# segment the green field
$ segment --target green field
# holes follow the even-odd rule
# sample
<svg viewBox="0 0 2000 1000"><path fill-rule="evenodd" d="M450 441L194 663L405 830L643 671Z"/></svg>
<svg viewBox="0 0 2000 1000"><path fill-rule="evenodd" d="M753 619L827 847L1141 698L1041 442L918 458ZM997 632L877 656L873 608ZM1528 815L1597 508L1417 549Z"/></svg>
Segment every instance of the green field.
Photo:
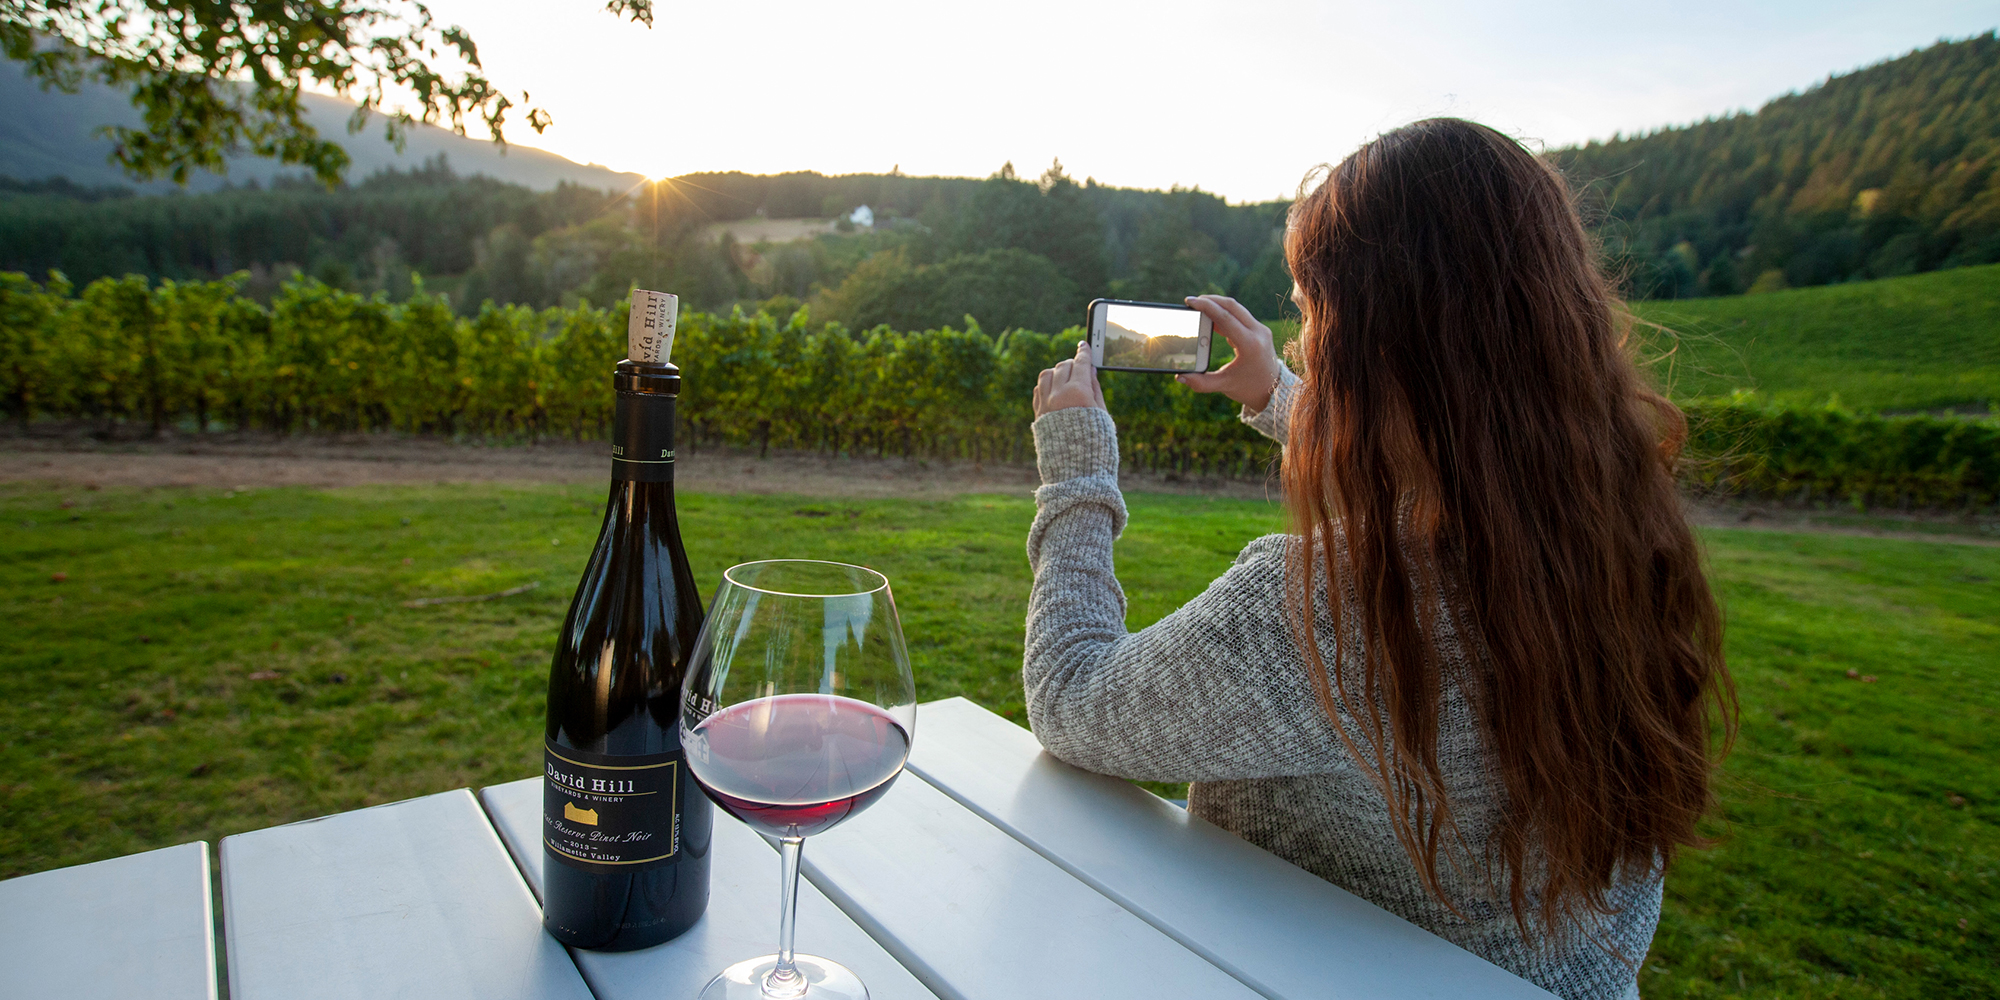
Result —
<svg viewBox="0 0 2000 1000"><path fill-rule="evenodd" d="M462 786L534 774L549 645L597 525L597 488L482 486L316 490L105 490L0 487L0 711L0 878ZM1743 738L1724 775L1718 849L1690 856L1670 879L1668 911L1642 979L1647 996L1970 997L2000 993L2000 775L2000 548L1843 537L1716 530L1706 537L1729 617L1729 649L1744 705ZM1020 634L1028 577L1022 543L1032 506L1022 497L979 496L935 502L684 496L684 533L705 592L730 562L768 555L833 557L876 565L894 580L924 699L962 694L1021 721ZM1154 620L1201 589L1249 539L1281 524L1277 506L1243 501L1138 495L1118 556L1135 626ZM409 609L408 598L495 592L531 581L540 587L515 599Z"/></svg>
<svg viewBox="0 0 2000 1000"><path fill-rule="evenodd" d="M1784 405L1819 406L1836 399L1842 406L1859 411L1913 412L1954 409L2000 411L2000 265L1985 265L1873 281L1726 297L1632 302L1642 354L1656 377L1676 399L1728 396L1741 389L1756 392ZM1281 343L1297 333L1295 320L1269 323Z"/></svg>
<svg viewBox="0 0 2000 1000"><path fill-rule="evenodd" d="M1736 390L1753 390L1784 404L1820 405L1835 397L1848 408L1871 411L1928 411L1955 408L2000 409L2000 265L1985 265L1882 280L1741 296L1633 303L1639 318L1671 329L1677 337L1641 328L1647 354L1657 359L1655 369L1676 398L1725 396Z"/></svg>

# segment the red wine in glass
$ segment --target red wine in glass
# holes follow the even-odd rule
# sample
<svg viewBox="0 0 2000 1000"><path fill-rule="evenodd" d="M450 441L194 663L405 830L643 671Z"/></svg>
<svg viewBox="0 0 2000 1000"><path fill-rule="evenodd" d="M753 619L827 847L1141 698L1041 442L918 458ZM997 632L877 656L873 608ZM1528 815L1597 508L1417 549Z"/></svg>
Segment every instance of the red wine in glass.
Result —
<svg viewBox="0 0 2000 1000"><path fill-rule="evenodd" d="M703 989L700 1000L869 1000L865 983L835 960L795 952L797 889L804 840L832 828L887 794L910 752L916 717L914 680L888 579L865 567L821 561L780 559L741 564L728 568L695 644L681 694L680 735L689 774L715 804L777 842L782 882L778 951L726 967Z"/></svg>
<svg viewBox="0 0 2000 1000"><path fill-rule="evenodd" d="M743 702L710 715L695 726L688 754L690 772L718 806L771 837L805 837L824 832L883 796L900 773L910 750L909 736L897 720L879 707L849 698L816 694L789 694Z"/></svg>

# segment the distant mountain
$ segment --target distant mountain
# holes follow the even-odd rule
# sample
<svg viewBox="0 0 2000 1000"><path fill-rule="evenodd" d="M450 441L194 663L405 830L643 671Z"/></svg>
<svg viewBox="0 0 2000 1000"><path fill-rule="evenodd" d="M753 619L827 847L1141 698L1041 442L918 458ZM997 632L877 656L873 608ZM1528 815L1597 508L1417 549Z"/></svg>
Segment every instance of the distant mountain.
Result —
<svg viewBox="0 0 2000 1000"><path fill-rule="evenodd" d="M1550 152L1549 156L1584 193L1596 230L1640 297L1672 298L1834 283L2000 261L2000 41L1992 34L1937 44L1772 100L1757 111Z"/></svg>
<svg viewBox="0 0 2000 1000"><path fill-rule="evenodd" d="M147 194L177 190L170 181L135 182L109 160L112 142L95 134L102 125L138 125L140 116L123 93L93 82L74 95L43 90L14 63L0 65L0 175L26 181L61 178L85 187L126 186ZM545 191L562 182L621 192L644 180L640 175L579 163L546 151L511 143L504 152L488 140L458 135L445 128L420 125L412 129L402 154L382 137L383 120L376 118L361 134L347 135L346 124L354 103L309 93L303 96L311 123L325 136L341 143L353 159L347 179L357 182L384 168L412 169L443 154L458 175L480 175ZM303 169L258 157L231 157L227 176L198 172L190 179L189 190L208 191L254 179L266 185L276 176L301 176Z"/></svg>

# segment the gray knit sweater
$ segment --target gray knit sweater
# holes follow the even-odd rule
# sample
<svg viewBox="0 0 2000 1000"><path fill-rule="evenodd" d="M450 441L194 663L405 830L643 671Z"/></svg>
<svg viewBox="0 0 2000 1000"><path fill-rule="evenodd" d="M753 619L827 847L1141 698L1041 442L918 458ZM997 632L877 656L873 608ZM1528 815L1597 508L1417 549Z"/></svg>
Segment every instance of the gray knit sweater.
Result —
<svg viewBox="0 0 2000 1000"><path fill-rule="evenodd" d="M1117 481L1118 456L1115 423L1101 408L1069 408L1043 415L1032 425L1043 482L1026 548L1035 575L1026 624L1024 680L1032 731L1051 754L1088 770L1133 779L1190 783L1190 811L1565 998L1637 998L1636 967L1646 954L1659 916L1662 886L1657 874L1627 881L1611 896L1619 911L1561 948L1523 941L1509 906L1472 855L1438 866L1443 885L1465 916L1455 915L1430 895L1392 831L1384 798L1345 748L1322 709L1285 617L1286 554L1298 537L1276 534L1254 540L1207 590L1161 621L1134 634L1125 628L1125 599L1113 569L1113 543L1128 519ZM1441 600L1438 641L1448 667L1438 752L1464 843L1483 845L1498 816L1502 797L1478 723L1459 682L1474 667ZM1242 415L1249 425L1281 442L1297 380L1290 373L1263 412ZM1325 663L1334 663L1334 642L1347 643L1349 664L1358 660L1357 627L1323 613L1319 627Z"/></svg>

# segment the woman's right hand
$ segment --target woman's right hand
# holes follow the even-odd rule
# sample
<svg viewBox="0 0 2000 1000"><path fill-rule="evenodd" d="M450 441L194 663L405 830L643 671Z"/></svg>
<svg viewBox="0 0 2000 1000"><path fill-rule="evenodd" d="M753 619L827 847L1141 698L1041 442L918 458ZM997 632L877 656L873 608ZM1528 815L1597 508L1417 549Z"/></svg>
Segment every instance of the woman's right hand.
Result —
<svg viewBox="0 0 2000 1000"><path fill-rule="evenodd" d="M1220 392L1252 411L1261 411L1268 405L1283 366L1276 354L1270 329L1254 318L1246 308L1232 298L1216 295L1188 297L1185 303L1210 318L1214 333L1220 334L1234 348L1235 358L1215 372L1179 374L1177 380L1197 392Z"/></svg>

